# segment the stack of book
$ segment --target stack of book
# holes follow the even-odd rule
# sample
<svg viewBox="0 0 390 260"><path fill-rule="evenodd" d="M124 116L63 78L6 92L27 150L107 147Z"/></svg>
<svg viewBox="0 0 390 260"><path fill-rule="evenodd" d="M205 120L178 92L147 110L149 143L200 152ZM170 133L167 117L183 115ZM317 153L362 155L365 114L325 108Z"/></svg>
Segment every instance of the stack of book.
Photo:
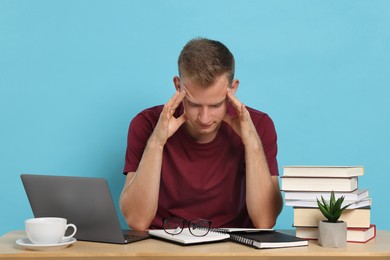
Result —
<svg viewBox="0 0 390 260"><path fill-rule="evenodd" d="M341 215L340 220L347 222L347 242L366 242L376 236L376 226L371 224L371 208L372 200L367 189L359 189L358 184L358 177L364 174L364 167L338 166L285 166L283 175L281 178L281 188L284 192L285 196L285 206L293 206L294 220L293 225L296 229L296 236L307 239L318 239L318 222L326 219L318 208L317 203L317 197L320 201L322 196L329 203L331 191L334 191L336 199L344 195L344 201L343 206L350 204L346 210Z"/></svg>

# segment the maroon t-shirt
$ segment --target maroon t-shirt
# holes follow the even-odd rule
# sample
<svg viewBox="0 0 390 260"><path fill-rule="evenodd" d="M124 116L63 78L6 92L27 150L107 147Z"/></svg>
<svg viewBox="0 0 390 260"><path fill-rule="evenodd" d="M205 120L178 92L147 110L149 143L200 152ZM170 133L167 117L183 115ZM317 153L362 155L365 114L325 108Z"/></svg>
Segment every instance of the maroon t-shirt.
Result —
<svg viewBox="0 0 390 260"><path fill-rule="evenodd" d="M212 220L212 227L254 227L247 212L245 197L245 160L244 147L240 138L228 124L223 121L215 139L209 143L201 144L194 142L186 131L184 125L172 136L168 140L164 147L159 198L157 213L149 228L162 228L162 218L170 216L180 217L189 220L200 218ZM129 128L124 172L136 172L147 142L159 118L163 106L157 106L145 110L138 114L132 121ZM273 122L267 114L253 109L247 108L262 141L271 175L278 175L278 167L276 158L277 152L277 137ZM183 109L180 105L176 112L175 116L182 114Z"/></svg>

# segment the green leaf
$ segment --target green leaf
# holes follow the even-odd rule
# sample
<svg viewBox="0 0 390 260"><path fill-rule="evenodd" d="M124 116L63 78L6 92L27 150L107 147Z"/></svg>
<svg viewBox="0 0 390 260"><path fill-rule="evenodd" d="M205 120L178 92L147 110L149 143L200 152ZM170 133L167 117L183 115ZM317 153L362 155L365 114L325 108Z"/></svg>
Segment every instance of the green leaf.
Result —
<svg viewBox="0 0 390 260"><path fill-rule="evenodd" d="M344 196L339 197L336 201L335 195L333 190L330 197L329 204L328 204L326 200L321 195L321 202L317 197L317 203L318 207L323 215L327 218L329 222L337 222L339 218L340 218L342 213L350 204L345 206L341 208L342 205L344 201Z"/></svg>
<svg viewBox="0 0 390 260"><path fill-rule="evenodd" d="M336 202L334 207L336 209L334 210L340 211L341 207L342 204L344 200L344 196L340 197Z"/></svg>
<svg viewBox="0 0 390 260"><path fill-rule="evenodd" d="M342 209L341 207L341 211L343 211L353 203L349 203L351 204L345 205Z"/></svg>
<svg viewBox="0 0 390 260"><path fill-rule="evenodd" d="M323 204L322 205L327 209L325 210L330 211L330 209L328 205L328 204L325 199L321 196L322 202Z"/></svg>
<svg viewBox="0 0 390 260"><path fill-rule="evenodd" d="M326 218L329 220L330 219L332 219L332 216L328 210L324 205L320 203L318 199L317 198L317 203L321 212L325 217Z"/></svg>
<svg viewBox="0 0 390 260"><path fill-rule="evenodd" d="M332 210L332 209L335 204L335 195L333 190L332 190L330 198L330 210Z"/></svg>
<svg viewBox="0 0 390 260"><path fill-rule="evenodd" d="M334 214L332 222L337 222L338 220L341 216L341 213L343 212L338 211L338 212Z"/></svg>

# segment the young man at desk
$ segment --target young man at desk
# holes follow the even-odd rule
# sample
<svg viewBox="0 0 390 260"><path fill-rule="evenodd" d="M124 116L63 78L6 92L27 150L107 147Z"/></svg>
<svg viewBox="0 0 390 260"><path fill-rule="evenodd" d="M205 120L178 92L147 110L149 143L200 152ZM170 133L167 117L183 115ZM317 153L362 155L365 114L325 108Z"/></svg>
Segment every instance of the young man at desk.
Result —
<svg viewBox="0 0 390 260"><path fill-rule="evenodd" d="M120 201L121 210L129 226L136 230L144 230L150 228L162 228L162 219L173 216L189 220L200 218L210 220L212 227L245 227L270 228L274 226L283 204L278 182L277 147L277 137L273 122L267 114L244 105L235 95L240 82L234 78L235 62L233 56L227 47L220 42L202 38L196 38L187 43L181 52L178 60L179 76L175 76L173 80L176 92L166 104L146 109L138 114L130 123L124 171L127 175Z"/></svg>

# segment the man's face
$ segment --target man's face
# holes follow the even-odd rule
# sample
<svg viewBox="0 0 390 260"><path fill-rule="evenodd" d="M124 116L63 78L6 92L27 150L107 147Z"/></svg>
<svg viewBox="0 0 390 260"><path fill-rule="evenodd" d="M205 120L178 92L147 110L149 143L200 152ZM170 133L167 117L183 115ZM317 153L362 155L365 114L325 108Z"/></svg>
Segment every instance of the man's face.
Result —
<svg viewBox="0 0 390 260"><path fill-rule="evenodd" d="M229 86L227 76L223 75L216 79L214 84L206 88L204 88L193 83L185 78L182 78L180 83L181 87L185 89L186 95L183 101L184 109L188 119L186 126L189 133L194 140L200 143L206 143L212 141L215 137L226 112L228 103L227 100L227 89Z"/></svg>

